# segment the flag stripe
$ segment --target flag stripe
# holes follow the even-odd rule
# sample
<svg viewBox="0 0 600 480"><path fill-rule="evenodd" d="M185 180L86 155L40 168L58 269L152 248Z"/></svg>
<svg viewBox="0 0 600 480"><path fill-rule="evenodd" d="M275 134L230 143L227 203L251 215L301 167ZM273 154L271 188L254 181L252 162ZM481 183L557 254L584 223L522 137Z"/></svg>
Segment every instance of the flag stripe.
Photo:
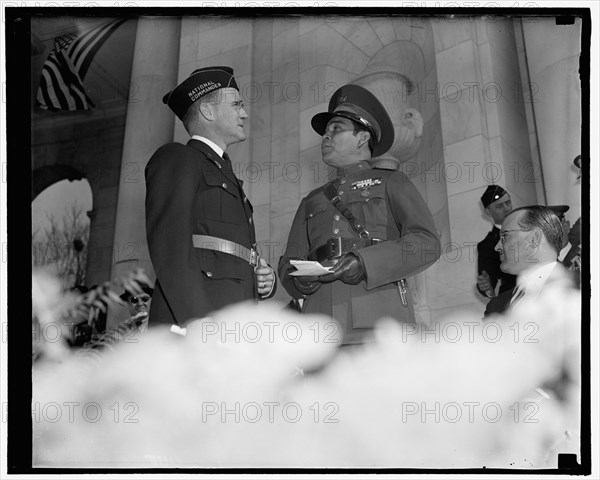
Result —
<svg viewBox="0 0 600 480"><path fill-rule="evenodd" d="M102 32L102 37L97 39L95 43L91 45L91 47L85 55L81 60L81 64L78 68L81 78L83 79L87 72L89 68L90 64L97 52L108 38L125 20L119 20L110 26L110 28L106 31Z"/></svg>
<svg viewBox="0 0 600 480"><path fill-rule="evenodd" d="M54 105L59 109L64 110L74 111L78 109L87 109L85 93L83 96L79 93L75 94L73 87L74 82L78 86L80 91L84 89L79 80L73 73L63 55L63 52L58 52L58 55L51 55L48 59L47 63L45 67L50 76L52 89L56 96L59 103ZM62 63L59 58L62 57Z"/></svg>
<svg viewBox="0 0 600 480"><path fill-rule="evenodd" d="M83 80L95 55L109 36L128 19L119 19L78 36L74 33L55 38L55 48L49 55L42 69L37 96L37 100L42 108L53 111L64 110L70 111L87 110L95 106L84 90Z"/></svg>
<svg viewBox="0 0 600 480"><path fill-rule="evenodd" d="M80 74L80 76L83 80L87 72L89 65L95 54L112 32L127 20L122 19L97 28L79 37L69 48L69 55L72 60L75 67Z"/></svg>
<svg viewBox="0 0 600 480"><path fill-rule="evenodd" d="M109 25L103 25L78 36L70 45L67 50L69 55L73 60L74 65L78 65L80 55L85 47L84 45L89 38L94 36L100 31Z"/></svg>
<svg viewBox="0 0 600 480"><path fill-rule="evenodd" d="M56 54L62 67L63 75L68 82L66 84L71 96L75 103L75 110L86 109L86 97L83 86L80 79L73 71L68 59L65 57L64 50Z"/></svg>
<svg viewBox="0 0 600 480"><path fill-rule="evenodd" d="M59 89L63 98L60 103L63 109L70 110L74 110L74 99L71 98L69 87L72 78L67 66L65 72L65 66L61 64L56 55L49 62L51 67L54 67L55 71L53 71L56 83L52 82L55 86L55 90Z"/></svg>
<svg viewBox="0 0 600 480"><path fill-rule="evenodd" d="M68 102L63 92L61 87L60 82L54 70L55 66L54 66L52 61L53 59L49 58L46 66L45 67L45 72L48 76L50 80L51 90L54 94L58 103L54 103L55 108L60 109L68 109Z"/></svg>
<svg viewBox="0 0 600 480"><path fill-rule="evenodd" d="M38 90L38 101L43 108L53 111L57 109L53 106L55 105L53 99L50 98L50 90L46 81L45 77L46 73L42 72L40 83L40 87Z"/></svg>

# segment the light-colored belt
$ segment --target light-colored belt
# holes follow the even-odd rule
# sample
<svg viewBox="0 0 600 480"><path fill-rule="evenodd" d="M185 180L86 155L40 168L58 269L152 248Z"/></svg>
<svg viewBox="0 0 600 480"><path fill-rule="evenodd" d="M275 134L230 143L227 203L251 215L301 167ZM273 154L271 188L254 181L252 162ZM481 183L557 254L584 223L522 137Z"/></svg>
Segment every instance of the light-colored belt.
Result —
<svg viewBox="0 0 600 480"><path fill-rule="evenodd" d="M193 247L198 248L218 251L235 256L244 260L254 267L258 265L260 256L255 248L248 248L229 240L211 236L192 234Z"/></svg>

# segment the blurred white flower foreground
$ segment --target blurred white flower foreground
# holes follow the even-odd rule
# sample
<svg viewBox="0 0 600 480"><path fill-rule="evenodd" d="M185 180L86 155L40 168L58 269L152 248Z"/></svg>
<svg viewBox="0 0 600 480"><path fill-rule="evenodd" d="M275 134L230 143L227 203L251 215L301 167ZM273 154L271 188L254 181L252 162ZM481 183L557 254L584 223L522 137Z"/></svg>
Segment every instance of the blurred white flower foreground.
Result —
<svg viewBox="0 0 600 480"><path fill-rule="evenodd" d="M34 466L84 467L329 467L460 468L465 467L556 468L558 452L579 452L580 352L580 292L555 286L537 304L523 307L517 316L497 318L486 323L467 315L446 319L424 331L383 320L379 324L372 343L357 349L338 349L330 334L336 325L325 317L301 316L273 304L239 305L220 311L211 321L181 337L167 331L152 331L91 361L46 344L54 352L33 365ZM34 309L41 324L52 320L52 289L38 287L49 280L34 277Z"/></svg>

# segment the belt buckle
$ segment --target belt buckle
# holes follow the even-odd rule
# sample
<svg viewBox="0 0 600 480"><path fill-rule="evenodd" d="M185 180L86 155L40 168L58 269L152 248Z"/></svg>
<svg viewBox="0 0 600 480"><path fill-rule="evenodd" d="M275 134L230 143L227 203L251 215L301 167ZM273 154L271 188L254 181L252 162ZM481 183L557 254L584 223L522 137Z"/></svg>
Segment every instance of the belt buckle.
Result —
<svg viewBox="0 0 600 480"><path fill-rule="evenodd" d="M333 237L329 239L330 253L329 259L330 258L340 257L343 253L342 238L340 237Z"/></svg>
<svg viewBox="0 0 600 480"><path fill-rule="evenodd" d="M251 248L250 251L250 255L249 264L254 267L258 266L259 256L257 250L256 250L253 248Z"/></svg>

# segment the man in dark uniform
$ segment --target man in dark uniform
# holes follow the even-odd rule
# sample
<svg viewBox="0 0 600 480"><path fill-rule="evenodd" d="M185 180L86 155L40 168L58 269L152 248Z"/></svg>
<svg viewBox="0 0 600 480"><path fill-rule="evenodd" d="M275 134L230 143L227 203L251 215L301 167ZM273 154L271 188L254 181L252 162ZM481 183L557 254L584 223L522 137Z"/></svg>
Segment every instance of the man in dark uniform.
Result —
<svg viewBox="0 0 600 480"><path fill-rule="evenodd" d="M405 279L424 270L440 257L439 238L429 209L414 186L404 174L396 170L373 166L369 160L386 152L394 142L394 127L386 111L376 97L362 86L346 85L337 90L330 101L328 111L314 116L311 123L314 130L322 136L322 161L337 169L337 179L313 191L302 200L292 225L285 253L280 260L278 271L282 284L293 298L304 299L302 313L320 313L335 317L343 329L343 344L361 344L368 338L376 321L383 317L391 317L403 322L415 322L412 300ZM334 265L331 273L320 276L294 276L295 267L290 262L295 259L319 261L326 265Z"/></svg>
<svg viewBox="0 0 600 480"><path fill-rule="evenodd" d="M481 201L486 212L494 220L494 227L487 235L483 241L479 242L477 246L478 258L478 265L477 288L482 295L488 298L492 298L496 296L496 286L500 282L499 293L506 291L510 291L514 288L516 280L515 276L500 270L500 255L495 249L500 237L500 227L505 218L512 210L512 204L510 196L502 187L495 185L489 185L482 196Z"/></svg>
<svg viewBox="0 0 600 480"><path fill-rule="evenodd" d="M162 323L184 326L191 320L203 317L229 304L250 299L265 298L274 294L275 280L273 269L256 253L255 232L252 217L253 209L242 188L242 182L234 175L231 162L225 151L229 145L245 140L244 121L248 116L244 109L232 69L228 67L208 67L196 70L172 91L166 94L163 100L183 123L191 138L186 145L171 143L162 146L153 155L146 168L146 228L150 255L157 278L155 285L149 322L150 326Z"/></svg>

